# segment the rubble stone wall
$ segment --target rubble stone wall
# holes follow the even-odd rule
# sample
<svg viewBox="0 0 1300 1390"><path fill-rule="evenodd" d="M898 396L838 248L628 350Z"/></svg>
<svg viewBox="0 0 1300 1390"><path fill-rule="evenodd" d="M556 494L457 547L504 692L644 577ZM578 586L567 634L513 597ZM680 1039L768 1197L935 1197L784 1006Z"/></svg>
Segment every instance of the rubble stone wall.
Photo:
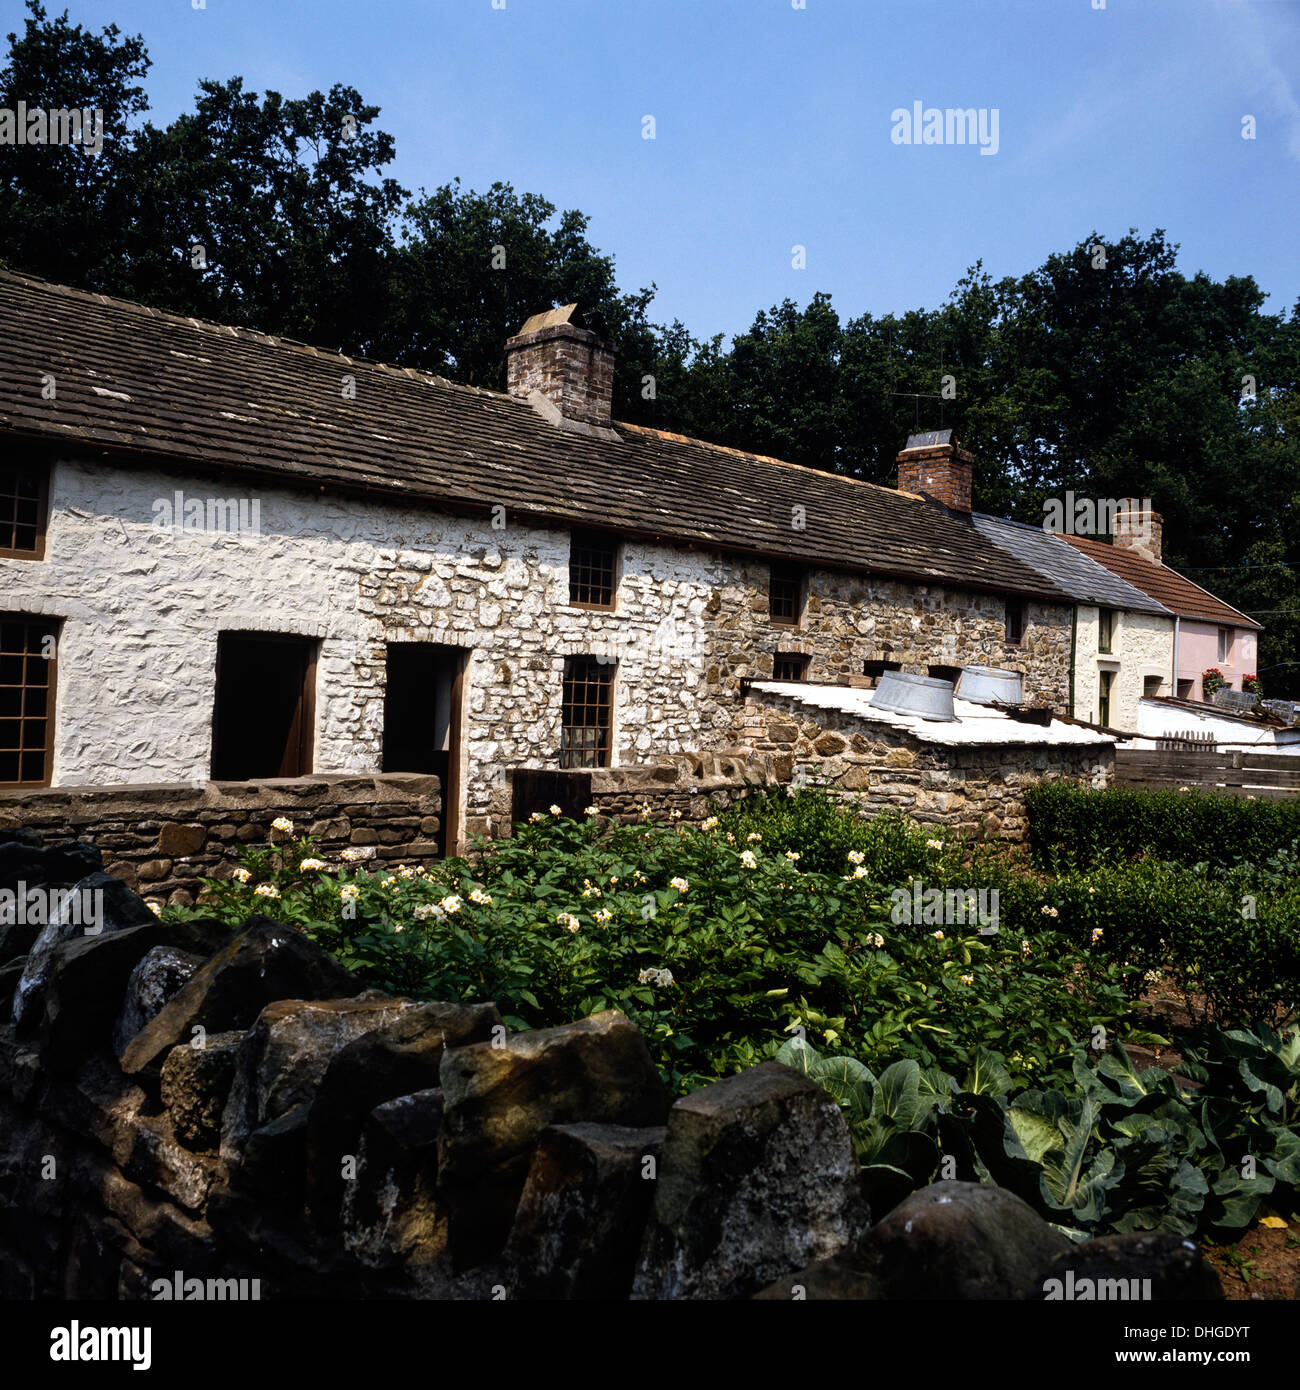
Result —
<svg viewBox="0 0 1300 1390"><path fill-rule="evenodd" d="M438 778L411 774L377 774L188 785L74 786L40 790L0 791L0 836L29 827L50 839L89 840L101 850L110 872L150 899L169 905L191 904L198 895L200 877L227 877L236 865L235 850L287 838L270 828L280 816L293 822L296 834L316 836L325 855L344 851L383 863L432 863L437 857L436 841L442 809Z"/></svg>

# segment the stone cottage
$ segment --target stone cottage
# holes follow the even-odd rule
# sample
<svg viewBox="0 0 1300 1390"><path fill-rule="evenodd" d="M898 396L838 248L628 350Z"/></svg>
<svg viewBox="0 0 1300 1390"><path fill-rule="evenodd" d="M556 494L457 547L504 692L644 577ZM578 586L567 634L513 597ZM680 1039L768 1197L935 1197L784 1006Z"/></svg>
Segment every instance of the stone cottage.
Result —
<svg viewBox="0 0 1300 1390"><path fill-rule="evenodd" d="M908 441L897 491L611 419L613 347L570 306L533 317L506 344L508 391L485 390L0 272L0 786L26 791L148 783L197 786L324 774L426 773L442 778L446 848L460 847L467 832L503 833L510 823L512 770L634 766L664 755L738 746L746 729L742 680L850 682L892 667L941 677L975 662L1021 671L1027 702L1067 709L1072 600L1056 584L989 540L970 522L970 456L951 438Z"/></svg>

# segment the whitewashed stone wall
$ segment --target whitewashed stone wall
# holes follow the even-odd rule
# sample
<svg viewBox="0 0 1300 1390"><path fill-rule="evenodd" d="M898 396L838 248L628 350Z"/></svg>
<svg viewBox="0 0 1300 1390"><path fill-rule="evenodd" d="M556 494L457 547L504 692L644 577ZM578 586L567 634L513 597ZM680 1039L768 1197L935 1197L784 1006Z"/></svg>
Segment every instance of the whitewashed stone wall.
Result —
<svg viewBox="0 0 1300 1390"><path fill-rule="evenodd" d="M1146 677L1160 677L1160 695L1175 694L1171 684L1173 619L1154 614L1119 611L1116 615L1111 653L1099 652L1099 608L1081 604L1078 609L1075 652L1074 717L1095 723L1098 719L1099 677L1101 669L1116 670L1111 690L1111 727L1136 732L1138 728L1138 704L1143 694Z"/></svg>
<svg viewBox="0 0 1300 1390"><path fill-rule="evenodd" d="M1068 682L1069 610L1031 604L1029 631L1019 648L1002 644L1004 602L996 596L818 572L810 576L807 622L798 632L767 621L767 563L631 541L624 546L618 610L607 614L568 606L568 531L487 524L375 501L209 482L91 462L60 462L53 471L47 557L43 562L0 560L3 608L61 616L54 785L200 781L208 777L218 632L259 629L318 637L315 771L372 773L380 768L386 641L431 640L467 648L465 807L467 828L496 833L509 815L506 767L554 765L560 741L562 669L566 655L589 654L618 661L614 723L615 763L735 744L743 728L739 680L770 675L776 650L807 652L812 680L855 676L886 641L906 667L977 661L1024 670L1028 695L1064 709ZM258 501L260 534L172 533L154 525L155 505L180 487L187 498L222 493Z"/></svg>

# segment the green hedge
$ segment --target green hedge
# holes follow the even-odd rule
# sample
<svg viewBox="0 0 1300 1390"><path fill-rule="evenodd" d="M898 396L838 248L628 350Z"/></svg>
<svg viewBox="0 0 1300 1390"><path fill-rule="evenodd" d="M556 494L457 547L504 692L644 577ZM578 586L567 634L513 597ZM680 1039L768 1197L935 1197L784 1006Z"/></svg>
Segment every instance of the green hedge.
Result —
<svg viewBox="0 0 1300 1390"><path fill-rule="evenodd" d="M1103 860L1147 855L1188 865L1204 862L1223 866L1246 862L1261 863L1300 842L1300 797L1271 801L1193 791L1116 788L1099 790L1056 781L1042 782L1029 789L1025 797L1031 854L1038 867L1049 869L1064 861L1087 864Z"/></svg>

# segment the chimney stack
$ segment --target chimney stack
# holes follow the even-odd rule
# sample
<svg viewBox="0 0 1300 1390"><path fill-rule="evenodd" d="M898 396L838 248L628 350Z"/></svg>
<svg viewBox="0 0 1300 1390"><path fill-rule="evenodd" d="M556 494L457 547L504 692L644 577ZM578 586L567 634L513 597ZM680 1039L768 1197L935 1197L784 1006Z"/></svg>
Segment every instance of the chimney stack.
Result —
<svg viewBox="0 0 1300 1390"><path fill-rule="evenodd" d="M531 316L518 334L506 341L508 394L528 401L543 416L559 427L586 433L610 431L615 347L601 332L593 331L575 303ZM594 327L604 328L593 319Z"/></svg>
<svg viewBox="0 0 1300 1390"><path fill-rule="evenodd" d="M973 455L960 448L954 429L943 429L910 436L904 448L897 456L898 471L897 484L899 490L923 495L959 513L969 516L972 509L971 495Z"/></svg>
<svg viewBox="0 0 1300 1390"><path fill-rule="evenodd" d="M1162 517L1152 511L1150 499L1127 498L1122 500L1115 518L1112 534L1112 543L1116 546L1131 550L1144 558L1157 564L1162 564Z"/></svg>

